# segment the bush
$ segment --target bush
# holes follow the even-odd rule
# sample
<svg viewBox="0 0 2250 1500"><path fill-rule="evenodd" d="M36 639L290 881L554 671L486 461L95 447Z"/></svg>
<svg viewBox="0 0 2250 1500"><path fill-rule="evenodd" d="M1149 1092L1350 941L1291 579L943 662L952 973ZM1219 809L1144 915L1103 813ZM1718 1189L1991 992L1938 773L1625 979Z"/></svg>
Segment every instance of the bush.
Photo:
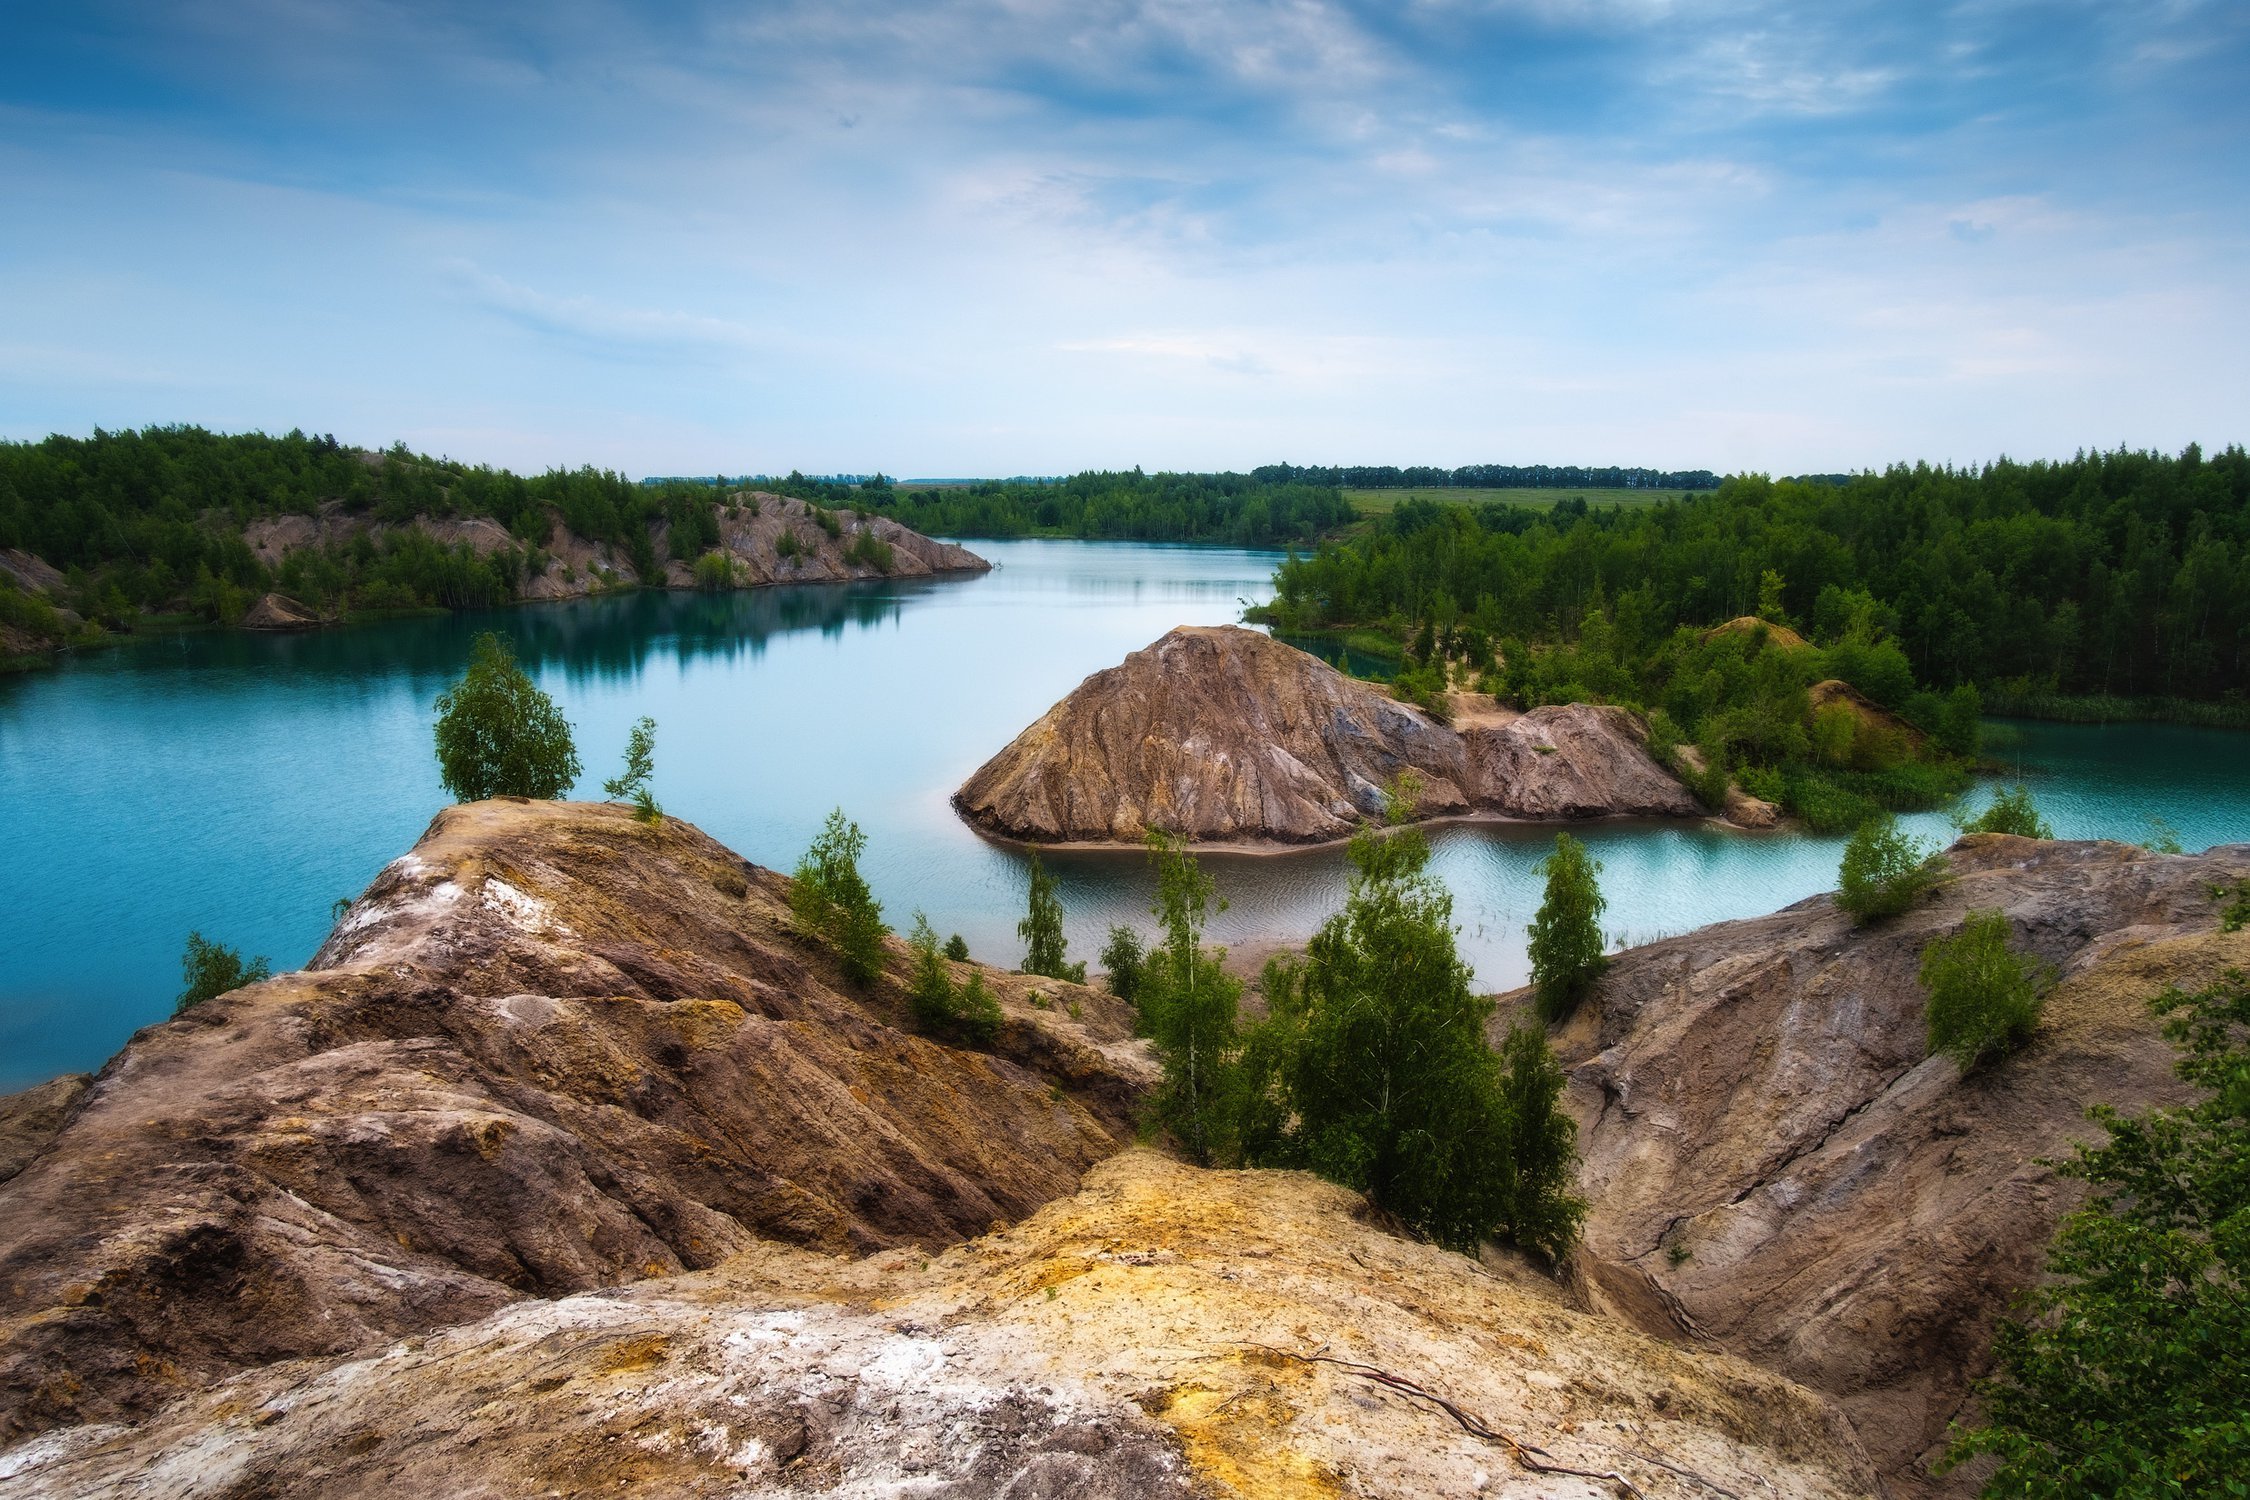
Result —
<svg viewBox="0 0 2250 1500"><path fill-rule="evenodd" d="M1500 1157L1508 1177L1502 1195L1502 1230L1514 1244L1553 1265L1559 1264L1576 1240L1589 1204L1573 1194L1577 1122L1559 1106L1567 1080L1542 1031L1532 1026L1512 1026L1501 1048L1500 1104L1502 1124Z"/></svg>
<svg viewBox="0 0 2250 1500"><path fill-rule="evenodd" d="M568 792L581 770L569 726L552 699L536 687L515 661L511 643L493 632L477 636L465 677L438 697L435 745L444 787L464 803L496 796L556 799Z"/></svg>
<svg viewBox="0 0 2250 1500"><path fill-rule="evenodd" d="M2010 926L2003 911L1970 912L1955 935L1932 942L1923 952L1919 978L1927 992L1928 1050L1953 1055L1964 1074L2020 1048L2031 1037L2052 973L2044 963L2009 949Z"/></svg>
<svg viewBox="0 0 2250 1500"><path fill-rule="evenodd" d="M891 573L895 560L892 547L868 529L856 532L844 555L847 563L870 567L884 574Z"/></svg>
<svg viewBox="0 0 2250 1500"><path fill-rule="evenodd" d="M1028 909L1026 917L1018 925L1019 936L1028 944L1022 972L1083 984L1087 968L1081 963L1073 965L1066 961L1067 942L1062 929L1062 909L1055 880L1035 851L1030 859Z"/></svg>
<svg viewBox="0 0 2250 1500"><path fill-rule="evenodd" d="M1546 879L1544 899L1528 930L1531 976L1541 1017L1551 1022L1566 1018L1607 965L1604 939L1597 922L1607 905L1596 880L1602 866L1588 856L1583 845L1566 833L1558 833L1553 853L1540 865Z"/></svg>
<svg viewBox="0 0 2250 1500"><path fill-rule="evenodd" d="M244 964L238 950L209 942L197 931L191 931L187 938L182 960L183 990L176 998L174 1016L181 1015L193 1007L217 996L270 977L271 971L268 959L261 955Z"/></svg>
<svg viewBox="0 0 2250 1500"><path fill-rule="evenodd" d="M2001 833L2036 839L2052 839L2052 827L2038 811L2026 786L2020 784L2011 790L1996 792L1992 803L1984 812L1972 818L1956 819L1956 826L1964 833Z"/></svg>
<svg viewBox="0 0 2250 1500"><path fill-rule="evenodd" d="M1909 908L1941 879L1945 865L1936 855L1935 846L1909 837L1892 817L1884 813L1864 822L1847 843L1841 861L1836 904L1861 924L1898 915Z"/></svg>
<svg viewBox="0 0 2250 1500"><path fill-rule="evenodd" d="M1223 950L1204 949L1200 941L1206 914L1216 899L1212 880L1174 838L1152 830L1148 843L1157 867L1157 890L1152 909L1165 936L1147 955L1135 997L1143 1031L1152 1040L1164 1073L1150 1104L1152 1120L1173 1132L1190 1158L1202 1166L1232 1148L1231 1095L1240 984L1222 970Z"/></svg>
<svg viewBox="0 0 2250 1500"><path fill-rule="evenodd" d="M1107 975L1110 991L1130 1004L1137 996L1145 960L1143 942L1132 928L1115 924L1110 930L1107 943L1098 958Z"/></svg>
<svg viewBox="0 0 2250 1500"><path fill-rule="evenodd" d="M2202 1096L2196 1104L2129 1117L2099 1106L2089 1113L2111 1136L2101 1148L2082 1145L2059 1170L2090 1185L2090 1200L2061 1223L2047 1257L2047 1280L2030 1292L2022 1320L2003 1323L1995 1336L1995 1376L1979 1388L1986 1424L1954 1435L1947 1464L1987 1453L2000 1459L1984 1493L2054 1500L2075 1496L2156 1497L2241 1494L2250 1455L2250 1244L2241 1227L2250 1220L2250 985L2238 969L2201 995L2166 994L2154 1003L2181 1053L2175 1071Z"/></svg>
<svg viewBox="0 0 2250 1500"><path fill-rule="evenodd" d="M934 932L924 914L917 911L909 942L914 954L909 985L910 1006L916 1026L926 1034L975 1046L987 1045L998 1030L1003 1014L984 985L981 972L973 971L967 986L955 986Z"/></svg>
<svg viewBox="0 0 2250 1500"><path fill-rule="evenodd" d="M629 731L624 770L616 777L604 782L604 792L613 799L627 799L633 802L637 819L653 825L661 821L662 813L647 785L652 772L653 742L655 726L652 718L643 715Z"/></svg>
<svg viewBox="0 0 2250 1500"><path fill-rule="evenodd" d="M693 571L695 583L700 588L713 591L729 589L736 585L735 565L727 554L714 550L703 553L696 561Z"/></svg>
<svg viewBox="0 0 2250 1500"><path fill-rule="evenodd" d="M948 938L944 946L945 957L958 962L967 962L970 957L970 950L963 936L956 933Z"/></svg>
<svg viewBox="0 0 2250 1500"><path fill-rule="evenodd" d="M856 985L869 985L881 971L883 958L882 938L891 930L881 921L881 909L856 866L865 846L865 834L838 809L834 811L796 869L790 896L792 911L802 929L828 943L837 954L846 978Z"/></svg>

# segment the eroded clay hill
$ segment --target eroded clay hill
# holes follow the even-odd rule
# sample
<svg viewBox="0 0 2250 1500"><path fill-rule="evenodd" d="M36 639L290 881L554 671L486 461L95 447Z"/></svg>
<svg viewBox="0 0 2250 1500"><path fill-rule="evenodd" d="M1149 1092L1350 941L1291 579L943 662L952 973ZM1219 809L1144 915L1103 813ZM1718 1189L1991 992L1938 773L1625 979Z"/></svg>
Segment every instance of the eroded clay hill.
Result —
<svg viewBox="0 0 2250 1500"><path fill-rule="evenodd" d="M745 491L714 507L720 537L715 550L730 562L734 587L989 571L990 564L964 547L932 539L885 516L831 512L838 529L833 537L819 522L823 512L802 499ZM522 581L521 596L532 600L577 597L617 583L687 588L699 585L691 563L669 558L667 527L658 522L652 534L662 574L641 579L623 549L574 534L557 518L540 548L548 560ZM263 564L276 567L292 550L345 543L363 534L379 540L390 527L332 501L316 515L289 515L258 520L245 529L244 539ZM523 545L506 527L489 518L424 517L400 524L448 546L466 545L482 556ZM289 628L293 620L290 602L274 596L273 618L258 621L266 628ZM887 568L861 540L863 534L888 549Z"/></svg>
<svg viewBox="0 0 2250 1500"><path fill-rule="evenodd" d="M1156 827L1199 841L1300 844L1340 839L1383 811L1383 788L1401 771L1413 771L1423 784L1418 813L1425 817L1480 813L1513 818L1564 819L1620 814L1696 816L1701 810L1688 790L1647 755L1643 725L1622 709L1577 704L1482 716L1455 729L1260 632L1226 626L1180 628L1084 682L975 773L953 798L968 820L1003 837L1050 842L1136 842Z"/></svg>
<svg viewBox="0 0 2250 1500"><path fill-rule="evenodd" d="M328 1354L483 1317L502 1305L704 1268L766 1241L841 1253L949 1245L1075 1191L1083 1169L1120 1148L1151 1070L1121 1003L1101 992L1037 980L1051 1007L1034 1008L1021 975L987 975L1008 1016L992 1052L946 1048L904 1028L904 947L872 992L856 992L787 922L785 878L746 863L684 822L647 827L613 806L498 801L452 808L350 908L310 967L221 997L141 1034L84 1090L65 1082L0 1112L10 1174L0 1185L0 1442L64 1424L134 1418L239 1368Z"/></svg>
<svg viewBox="0 0 2250 1500"><path fill-rule="evenodd" d="M2250 845L2181 858L2114 843L2065 843L1980 834L1952 848L1950 885L1894 921L1858 929L1823 895L1755 920L1719 924L1619 955L1590 1005L1559 1037L1586 1154L1580 1188L1591 1201L1583 1261L1594 1302L1666 1335L1722 1347L1837 1397L1896 1493L1974 1492L1973 1475L1936 1481L1927 1468L1987 1358L1994 1320L2039 1274L2053 1225L2077 1193L2041 1162L2101 1133L2083 1117L2090 1102L2134 1108L2180 1098L2171 1049L2146 1002L2169 986L2204 987L2230 966L2250 966L2250 932L2221 934L2210 886L2250 874ZM2017 946L2053 963L2062 975L2028 1050L1970 1079L1927 1048L1919 952L1974 908L2006 911Z"/></svg>
<svg viewBox="0 0 2250 1500"><path fill-rule="evenodd" d="M472 1495L1006 1497L1016 1500L1489 1496L1609 1500L1621 1475L1651 1500L1708 1500L1713 1494L1841 1497L1873 1494L1874 1475L1832 1404L1729 1356L1674 1347L1490 1273L1473 1261L1383 1233L1356 1218L1352 1195L1297 1173L1206 1173L1139 1151L1093 1168L1085 1188L1017 1226L930 1257L904 1249L853 1262L762 1243L716 1268L606 1293L511 1305L484 1320L349 1361L298 1361L247 1374L179 1403L137 1429L79 1427L0 1454L12 1496L84 1499L164 1493L175 1497ZM1393 1372L1582 1475L1532 1473L1500 1441L1471 1437L1440 1411L1338 1366L1290 1357L1319 1353Z"/></svg>

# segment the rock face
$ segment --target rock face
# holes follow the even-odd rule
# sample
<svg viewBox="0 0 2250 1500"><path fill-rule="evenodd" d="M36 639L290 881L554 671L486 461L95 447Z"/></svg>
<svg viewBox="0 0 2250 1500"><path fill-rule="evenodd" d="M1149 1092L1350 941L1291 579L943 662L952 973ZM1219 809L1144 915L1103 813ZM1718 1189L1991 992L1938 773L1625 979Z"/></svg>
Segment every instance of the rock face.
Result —
<svg viewBox="0 0 2250 1500"><path fill-rule="evenodd" d="M240 624L244 629L287 632L317 628L322 622L318 614L298 601L276 592L267 592L242 617Z"/></svg>
<svg viewBox="0 0 2250 1500"><path fill-rule="evenodd" d="M716 551L728 560L735 588L794 582L828 582L988 571L990 564L967 549L927 537L887 517L834 513L839 533L832 537L818 522L822 512L801 499L744 491L716 508L720 537ZM391 529L415 530L447 546L465 545L481 555L524 546L506 527L488 518L419 517L396 529L330 502L317 514L263 518L246 528L243 537L263 564L276 567L291 551L343 543L363 534L379 539ZM521 581L521 597L534 600L580 597L621 583L688 588L700 586L692 566L678 560L664 561L660 576L641 579L623 550L573 534L557 519L541 547L547 561ZM888 569L872 558L860 534L889 549ZM660 523L654 539L658 557L668 557L668 535ZM785 535L793 555L782 556Z"/></svg>
<svg viewBox="0 0 2250 1500"><path fill-rule="evenodd" d="M1136 1103L1153 1070L1118 1000L1040 979L1055 1008L1033 1009L1022 976L987 974L1008 1018L990 1053L942 1047L903 1028L906 950L893 940L889 972L867 993L841 980L825 950L791 931L785 882L674 819L652 829L607 806L499 801L452 808L348 910L309 969L230 993L138 1035L78 1099L10 1102L0 1119L27 1141L29 1162L0 1185L0 1442L68 1423L135 1417L234 1369L329 1353L477 1318L521 1297L560 1295L705 1266L769 1239L839 1253L947 1245L1075 1190L1081 1171L1129 1140Z"/></svg>
<svg viewBox="0 0 2250 1500"><path fill-rule="evenodd" d="M1559 1037L1585 1158L1580 1188L1592 1202L1583 1261L1594 1302L1675 1338L1710 1342L1837 1397L1896 1493L1973 1493L1973 1475L1936 1481L1926 1469L1987 1356L1994 1319L2039 1273L2054 1222L2077 1196L2038 1159L2067 1154L2070 1141L2102 1138L2083 1111L2097 1100L2131 1108L2180 1098L2174 1056L2146 1002L2169 985L2202 987L2231 965L2250 965L2250 932L2220 935L2208 886L2250 873L2250 845L2181 858L2110 843L2060 843L1981 834L1950 851L1954 882L1898 920L1858 929L1823 895L1757 920L1720 924L1617 956L1591 1004ZM1974 908L2006 911L2018 946L2054 963L2062 974L2028 1050L1965 1081L1949 1058L1927 1055L1919 952Z"/></svg>
<svg viewBox="0 0 2250 1500"><path fill-rule="evenodd" d="M1083 1190L1014 1227L931 1257L898 1250L852 1263L765 1243L713 1269L604 1293L510 1306L481 1321L345 1362L302 1360L241 1376L181 1402L135 1430L84 1426L0 1453L11 1496L85 1499L162 1493L179 1497L595 1494L629 1496L1010 1496L1015 1500L1472 1495L1589 1499L1621 1493L1605 1478L1530 1474L1502 1445L1470 1437L1441 1412L1338 1367L1288 1357L1314 1351L1396 1372L1569 1468L1626 1477L1652 1500L1732 1495L1867 1496L1875 1476L1830 1404L1728 1356L1671 1347L1489 1273L1474 1261L1386 1235L1355 1219L1351 1194L1296 1173L1203 1173L1140 1151L1095 1167Z"/></svg>
<svg viewBox="0 0 2250 1500"><path fill-rule="evenodd" d="M1258 631L1227 627L1180 627L1113 668L1095 673L971 777L953 799L962 816L994 834L1035 841L1135 842L1156 827L1204 841L1298 844L1336 840L1382 812L1382 787L1403 770L1422 780L1421 817L1474 813L1540 819L1629 814L1692 816L1701 811L1687 790L1647 755L1643 728L1624 710L1581 705L1552 707L1452 728Z"/></svg>

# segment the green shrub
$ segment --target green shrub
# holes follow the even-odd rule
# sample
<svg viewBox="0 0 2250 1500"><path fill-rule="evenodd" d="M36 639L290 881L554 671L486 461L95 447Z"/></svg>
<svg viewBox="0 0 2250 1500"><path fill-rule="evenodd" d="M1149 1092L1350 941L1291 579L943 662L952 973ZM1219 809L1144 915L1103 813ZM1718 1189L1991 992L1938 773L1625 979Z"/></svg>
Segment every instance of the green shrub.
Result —
<svg viewBox="0 0 2250 1500"><path fill-rule="evenodd" d="M948 938L944 946L944 952L947 958L961 963L970 960L970 950L963 936L956 933Z"/></svg>
<svg viewBox="0 0 2250 1500"><path fill-rule="evenodd" d="M2230 902L2220 913L2221 931L2232 933L2250 925L2250 880L2238 881L2232 888L2212 886L2210 892L2213 899Z"/></svg>
<svg viewBox="0 0 2250 1500"><path fill-rule="evenodd" d="M1836 905L1861 923L1893 917L1907 910L1942 878L1945 863L1937 856L1935 845L1911 838L1889 814L1880 814L1863 823L1847 843L1842 856Z"/></svg>
<svg viewBox="0 0 2250 1500"><path fill-rule="evenodd" d="M1539 1014L1550 1023L1567 1017L1608 964L1599 919L1607 904L1596 881L1602 865L1590 858L1582 844L1566 833L1558 833L1553 852L1540 865L1546 881L1542 903L1529 927L1529 955Z"/></svg>
<svg viewBox="0 0 2250 1500"><path fill-rule="evenodd" d="M1956 825L1964 834L1983 833L2001 833L2036 839L2052 839L2052 827L2038 811L2026 786L2020 784L2011 790L1996 792L1992 803L1978 816L1956 819Z"/></svg>
<svg viewBox="0 0 2250 1500"><path fill-rule="evenodd" d="M1148 842L1158 873L1153 907L1164 936L1147 955L1135 997L1143 1031L1152 1041L1164 1073L1150 1104L1151 1120L1174 1133L1191 1160L1204 1165L1233 1149L1232 1094L1240 984L1223 970L1223 951L1203 948L1201 936L1207 912L1217 898L1212 880L1174 837L1152 830Z"/></svg>
<svg viewBox="0 0 2250 1500"><path fill-rule="evenodd" d="M604 782L605 794L614 799L627 799L633 802L637 819L653 825L661 821L662 813L647 784L652 772L653 744L655 725L652 718L643 715L629 731L624 770L618 776Z"/></svg>
<svg viewBox="0 0 2250 1500"><path fill-rule="evenodd" d="M1141 938L1133 929L1122 925L1113 925L1099 959L1113 994L1130 1003L1136 999L1145 961L1144 947Z"/></svg>
<svg viewBox="0 0 2250 1500"><path fill-rule="evenodd" d="M1028 908L1026 917L1018 924L1018 934L1028 944L1022 972L1084 984L1087 967L1083 963L1073 964L1066 961L1067 940L1063 932L1063 913L1055 880L1035 851L1030 858Z"/></svg>
<svg viewBox="0 0 2250 1500"><path fill-rule="evenodd" d="M929 1035L974 1046L986 1046L998 1031L1003 1015L984 984L981 971L973 971L967 985L955 986L934 933L925 915L917 910L909 941L913 954L909 983L909 1004L917 1028Z"/></svg>
<svg viewBox="0 0 2250 1500"><path fill-rule="evenodd" d="M693 572L696 585L700 588L713 591L729 589L736 585L736 567L728 555L716 550L704 552L696 561Z"/></svg>
<svg viewBox="0 0 2250 1500"><path fill-rule="evenodd" d="M777 537L776 550L777 558L784 561L795 559L806 550L794 530L785 524Z"/></svg>
<svg viewBox="0 0 2250 1500"><path fill-rule="evenodd" d="M831 539L838 539L841 535L841 519L835 511L822 506L813 505L808 507L811 517L817 526Z"/></svg>
<svg viewBox="0 0 2250 1500"><path fill-rule="evenodd" d="M847 563L871 567L884 574L890 573L895 565L893 549L870 529L856 532L844 555Z"/></svg>
<svg viewBox="0 0 2250 1500"><path fill-rule="evenodd" d="M2032 1035L2053 972L2039 960L2009 949L2010 926L2003 911L1970 912L1955 935L1933 941L1923 952L1919 977L1927 993L1928 1049L1953 1055L1964 1074L2020 1048Z"/></svg>
<svg viewBox="0 0 2250 1500"><path fill-rule="evenodd" d="M866 986L881 972L883 958L882 938L891 930L881 921L881 909L857 868L857 859L865 850L865 834L836 808L796 869L789 901L800 928L828 943L837 954L846 978L857 985Z"/></svg>
<svg viewBox="0 0 2250 1500"><path fill-rule="evenodd" d="M493 632L477 636L465 677L437 698L436 749L443 785L462 803L498 796L556 799L568 792L581 770L569 726L552 699L536 687L515 661L511 643Z"/></svg>
<svg viewBox="0 0 2250 1500"><path fill-rule="evenodd" d="M1575 1120L1560 1106L1567 1080L1542 1030L1531 1026L1512 1026L1501 1048L1500 1102L1502 1163L1507 1179L1503 1185L1500 1229L1514 1244L1554 1265L1560 1263L1575 1242L1589 1205L1572 1192L1577 1158Z"/></svg>
<svg viewBox="0 0 2250 1500"><path fill-rule="evenodd" d="M2250 1192L2250 984L2238 969L2199 995L2170 992L2154 1003L2181 1054L2175 1070L2201 1096L2194 1104L2130 1117L2100 1106L2088 1113L2110 1133L2104 1146L2079 1145L2060 1171L2091 1186L2089 1201L2060 1224L2047 1256L2047 1278L2029 1292L2022 1318L2001 1324L1994 1341L1995 1375L1979 1387L1984 1425L1954 1432L1946 1463L1992 1454L2000 1461L1983 1492L2041 1500L2093 1495L2140 1500L2243 1494L2250 1465Z"/></svg>
<svg viewBox="0 0 2250 1500"><path fill-rule="evenodd" d="M177 1016L216 996L271 977L269 960L261 954L245 965L238 950L209 942L197 931L191 931L187 937L182 962L183 990L176 998L173 1014Z"/></svg>

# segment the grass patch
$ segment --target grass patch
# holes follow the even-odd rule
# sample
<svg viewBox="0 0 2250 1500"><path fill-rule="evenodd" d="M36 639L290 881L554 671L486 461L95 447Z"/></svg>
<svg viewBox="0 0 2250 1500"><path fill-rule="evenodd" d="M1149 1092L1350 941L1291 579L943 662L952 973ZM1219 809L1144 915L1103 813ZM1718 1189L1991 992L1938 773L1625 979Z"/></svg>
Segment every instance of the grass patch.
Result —
<svg viewBox="0 0 2250 1500"><path fill-rule="evenodd" d="M1344 489L1343 496L1361 516L1385 515L1410 498L1473 506L1510 505L1539 510L1548 510L1564 500L1581 499L1590 509L1613 504L1629 508L1647 507L1663 500L1675 500L1710 492L1646 488L1478 488L1424 487L1392 489Z"/></svg>

